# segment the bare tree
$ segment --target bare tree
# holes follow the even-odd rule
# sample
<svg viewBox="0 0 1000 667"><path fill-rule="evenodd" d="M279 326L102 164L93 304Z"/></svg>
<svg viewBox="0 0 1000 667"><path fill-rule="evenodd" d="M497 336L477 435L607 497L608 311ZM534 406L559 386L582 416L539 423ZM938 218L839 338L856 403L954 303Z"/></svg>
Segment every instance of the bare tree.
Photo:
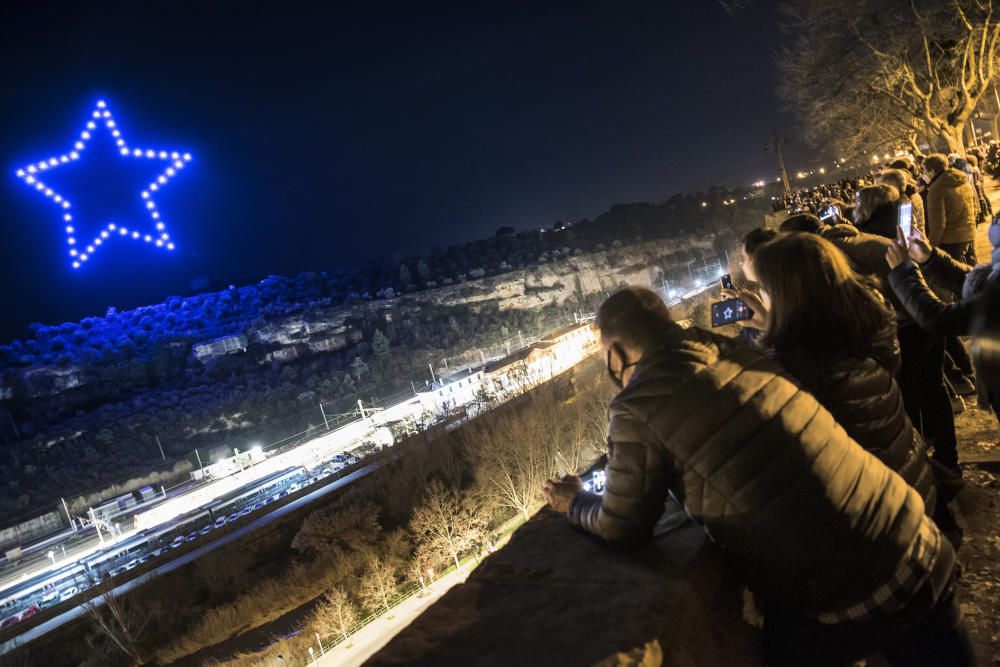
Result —
<svg viewBox="0 0 1000 667"><path fill-rule="evenodd" d="M320 603L313 612L312 619L312 624L316 631L322 635L338 634L342 639L346 640L349 632L357 622L357 609L345 591L339 587L335 587L323 595Z"/></svg>
<svg viewBox="0 0 1000 667"><path fill-rule="evenodd" d="M964 151L963 129L996 76L1000 17L994 14L991 0L804 0L783 6L784 26L790 40L778 58L782 76L778 92L801 118L804 134L813 144L827 143L843 154L878 151L905 145L915 149L921 139L946 146L949 151Z"/></svg>
<svg viewBox="0 0 1000 667"><path fill-rule="evenodd" d="M382 607L389 612L389 603L397 592L397 585L394 569L381 558L375 557L370 562L362 578L361 587L361 595L365 604L369 609Z"/></svg>
<svg viewBox="0 0 1000 667"><path fill-rule="evenodd" d="M149 620L149 616L131 594L114 594L114 585L109 581L100 583L97 588L100 594L87 600L83 605L99 633L108 639L115 647L126 655L134 665L144 665L144 659L139 647L144 637Z"/></svg>
<svg viewBox="0 0 1000 667"><path fill-rule="evenodd" d="M487 416L468 425L465 436L468 449L475 457L476 478L483 492L500 505L518 512L527 520L535 508L541 504L541 489L544 481L558 469L558 424L552 420L551 397L547 396L546 388L540 388L539 393L527 396L524 404L517 406L517 411Z"/></svg>
<svg viewBox="0 0 1000 667"><path fill-rule="evenodd" d="M313 512L306 517L292 542L292 548L299 552L315 555L344 556L358 553L365 555L372 549L381 531L378 519L378 507L368 499L345 500Z"/></svg>
<svg viewBox="0 0 1000 667"><path fill-rule="evenodd" d="M437 553L450 557L457 568L461 568L459 556L481 542L486 530L486 522L482 506L472 494L463 494L452 487L447 487L437 480L433 480L425 490L422 503L415 511L410 522L410 528L417 537L423 552L432 560Z"/></svg>

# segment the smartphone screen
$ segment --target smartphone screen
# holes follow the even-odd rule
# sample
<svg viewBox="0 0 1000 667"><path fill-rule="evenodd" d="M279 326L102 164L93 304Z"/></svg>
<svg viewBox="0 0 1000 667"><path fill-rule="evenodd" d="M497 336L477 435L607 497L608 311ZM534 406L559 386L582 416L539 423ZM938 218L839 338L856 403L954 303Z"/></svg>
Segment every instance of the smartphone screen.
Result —
<svg viewBox="0 0 1000 667"><path fill-rule="evenodd" d="M900 204L898 214L898 224L903 232L905 238L909 239L912 235L912 202L904 202Z"/></svg>
<svg viewBox="0 0 1000 667"><path fill-rule="evenodd" d="M733 289L733 284L729 273L723 275L720 279L722 287L726 289Z"/></svg>
<svg viewBox="0 0 1000 667"><path fill-rule="evenodd" d="M743 320L747 320L753 317L753 313L741 299L730 299L712 304L712 328L717 327Z"/></svg>
<svg viewBox="0 0 1000 667"><path fill-rule="evenodd" d="M827 207L821 212L820 219L824 221L840 217L840 206L832 205Z"/></svg>

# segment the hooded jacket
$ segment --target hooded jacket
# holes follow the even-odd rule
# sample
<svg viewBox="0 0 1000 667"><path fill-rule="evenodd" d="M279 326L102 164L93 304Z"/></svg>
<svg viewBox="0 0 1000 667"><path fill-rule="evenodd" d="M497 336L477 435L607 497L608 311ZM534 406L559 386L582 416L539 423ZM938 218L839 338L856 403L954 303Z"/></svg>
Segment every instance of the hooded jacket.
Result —
<svg viewBox="0 0 1000 667"><path fill-rule="evenodd" d="M954 244L972 242L975 237L975 228L978 209L978 199L974 188L969 183L966 174L958 169L950 168L939 173L931 182L928 187L925 205L925 222L928 242L935 247L945 244Z"/></svg>
<svg viewBox="0 0 1000 667"><path fill-rule="evenodd" d="M865 600L892 578L923 531L935 531L918 493L899 476L854 442L814 397L802 389L777 364L744 345L696 328L685 330L670 323L657 348L645 351L626 387L610 402L609 455L604 496L579 492L569 505L569 521L615 545L634 548L648 541L669 492L710 535L757 595L810 617Z"/></svg>

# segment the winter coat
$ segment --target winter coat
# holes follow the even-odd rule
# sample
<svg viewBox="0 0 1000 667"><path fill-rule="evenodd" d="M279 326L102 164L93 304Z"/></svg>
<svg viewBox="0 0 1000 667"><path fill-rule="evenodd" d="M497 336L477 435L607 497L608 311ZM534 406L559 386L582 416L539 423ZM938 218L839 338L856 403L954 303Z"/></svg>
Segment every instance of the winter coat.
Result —
<svg viewBox="0 0 1000 667"><path fill-rule="evenodd" d="M819 234L839 248L848 259L854 270L859 274L875 280L880 292L892 306L896 313L898 326L903 326L913 323L887 281L889 267L886 261L886 252L892 241L882 236L861 232L851 224L839 224L823 227Z"/></svg>
<svg viewBox="0 0 1000 667"><path fill-rule="evenodd" d="M974 188L969 183L965 172L952 168L942 172L935 177L928 187L925 205L925 222L928 242L933 246L948 244L966 243L974 240L976 220L978 209L978 198Z"/></svg>
<svg viewBox="0 0 1000 667"><path fill-rule="evenodd" d="M833 353L822 355L803 349L776 350L772 355L828 410L850 437L896 472L922 496L927 514L933 515L937 494L933 476L927 460L927 446L921 435L915 430L906 412L900 389L894 378L900 367L900 351L894 319L888 318L884 327L864 358L850 355Z"/></svg>
<svg viewBox="0 0 1000 667"><path fill-rule="evenodd" d="M939 249L934 248L930 259L919 267L908 260L889 272L889 283L909 314L924 329L934 334L947 335L970 335L974 318L981 301L987 297L987 286L1000 286L1000 265L982 264L974 267L961 263ZM924 273L928 280L956 294L960 294L962 298L952 303L946 303L937 298L924 281Z"/></svg>
<svg viewBox="0 0 1000 667"><path fill-rule="evenodd" d="M867 220L857 224L857 227L861 232L881 236L890 239L895 239L897 235L896 230L898 222L898 203L893 202L881 205L877 208Z"/></svg>
<svg viewBox="0 0 1000 667"><path fill-rule="evenodd" d="M865 600L892 578L920 531L935 531L918 493L899 476L854 442L823 407L781 368L746 345L696 328L685 330L672 323L665 328L660 345L644 353L626 387L610 402L609 455L604 496L579 492L569 505L570 522L616 546L633 549L648 540L670 492L713 538L756 595L810 617Z"/></svg>
<svg viewBox="0 0 1000 667"><path fill-rule="evenodd" d="M981 264L974 267L961 263L939 249L934 248L930 259L920 267L910 261L903 262L889 273L889 283L908 312L919 326L932 334L943 335L972 335L978 315L986 310L988 299L994 298L1000 289L1000 249L992 251L994 264ZM943 302L930 289L924 279L924 273L934 284L961 296L957 301ZM986 407L986 391L1000 392L1000 386L985 385L981 382L982 374L977 374L977 387L980 407Z"/></svg>

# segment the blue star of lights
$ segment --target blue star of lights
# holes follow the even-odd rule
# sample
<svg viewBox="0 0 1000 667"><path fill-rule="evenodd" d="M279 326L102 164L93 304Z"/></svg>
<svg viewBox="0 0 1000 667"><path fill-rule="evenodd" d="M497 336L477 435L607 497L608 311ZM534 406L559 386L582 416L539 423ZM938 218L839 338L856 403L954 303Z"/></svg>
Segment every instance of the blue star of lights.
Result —
<svg viewBox="0 0 1000 667"><path fill-rule="evenodd" d="M112 238L134 239L171 252L175 248L154 200L154 195L192 160L190 153L133 147L126 143L105 101L99 99L78 139L69 152L28 165L16 171L17 177L53 202L60 210L65 227L68 255L73 268L78 269L91 258L104 243ZM77 239L71 201L47 185L43 179L46 172L78 160L98 127L103 126L111 135L117 145L119 153L124 159L138 159L161 162L166 166L146 187L140 194L145 207L155 228L154 233L142 233L114 223L109 223L89 243Z"/></svg>

